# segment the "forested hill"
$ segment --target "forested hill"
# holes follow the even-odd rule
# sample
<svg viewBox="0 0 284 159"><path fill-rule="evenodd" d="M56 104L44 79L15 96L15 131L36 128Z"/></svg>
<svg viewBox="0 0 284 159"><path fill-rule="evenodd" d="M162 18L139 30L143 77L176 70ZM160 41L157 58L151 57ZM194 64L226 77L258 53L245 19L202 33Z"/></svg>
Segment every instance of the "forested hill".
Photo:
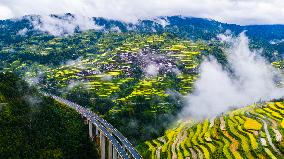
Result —
<svg viewBox="0 0 284 159"><path fill-rule="evenodd" d="M96 146L89 140L86 127L81 119L79 114L65 106L58 103L48 98L41 97L35 89L31 88L25 83L12 74L8 74L0 73L0 152L0 159L17 158L27 158L31 159L48 158L97 158Z"/></svg>
<svg viewBox="0 0 284 159"><path fill-rule="evenodd" d="M174 16L168 17L158 17L148 20L141 20L137 23L127 23L122 21L105 19L105 18L94 17L93 20L97 26L103 27L102 31L106 31L133 32L147 34L168 32L179 37L186 38L192 40L211 40L216 38L218 34L226 33L229 29L233 35L237 35L241 32L246 31L247 36L252 40L253 47L261 47L265 48L267 57L274 58L272 52L277 52L283 56L284 50L284 25L254 25L244 26L233 24L222 23L214 20L190 17ZM44 33L44 31L38 29L38 26L35 26L34 23L42 24L41 16L33 15L29 15L21 18L0 21L0 31L1 47L24 41L30 37ZM59 20L63 22L71 18L75 15L69 14L60 15L50 15L55 21ZM41 38L49 40L53 37L47 35L47 36ZM78 26L75 32L80 32L80 27ZM25 31L25 36L21 36L21 31Z"/></svg>

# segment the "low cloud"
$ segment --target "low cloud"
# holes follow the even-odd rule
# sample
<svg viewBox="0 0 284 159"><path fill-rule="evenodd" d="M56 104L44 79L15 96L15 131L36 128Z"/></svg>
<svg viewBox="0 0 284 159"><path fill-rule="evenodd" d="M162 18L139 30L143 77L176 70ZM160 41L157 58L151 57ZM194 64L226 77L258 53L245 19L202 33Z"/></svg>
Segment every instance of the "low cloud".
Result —
<svg viewBox="0 0 284 159"><path fill-rule="evenodd" d="M232 35L230 30L226 30L224 34L221 34L217 35L217 39L221 41L222 42L226 43L230 43L230 42L232 39Z"/></svg>
<svg viewBox="0 0 284 159"><path fill-rule="evenodd" d="M119 27L115 26L116 27L112 27L110 30L114 32L121 33L121 31Z"/></svg>
<svg viewBox="0 0 284 159"><path fill-rule="evenodd" d="M169 21L165 18L153 18L152 20L158 24L159 24L164 28L168 25L170 25Z"/></svg>
<svg viewBox="0 0 284 159"><path fill-rule="evenodd" d="M190 16L214 19L222 22L242 24L267 24L284 23L284 12L284 4L282 0L217 0L153 0L118 0L58 0L42 0L38 1L32 0L0 0L0 19L19 17L24 15L31 14L47 15L52 14L58 14L71 13L88 17L102 17L126 21L130 22L134 22L140 19L152 18L158 16L168 16L175 15Z"/></svg>
<svg viewBox="0 0 284 159"><path fill-rule="evenodd" d="M238 38L231 39L232 47L226 50L230 69L230 72L219 64L216 59L212 57L205 59L200 68L200 77L195 84L195 91L187 96L187 105L182 112L181 115L186 118L191 117L197 119L201 119L213 117L229 110L232 108L237 108L252 104L259 101L267 101L273 99L284 97L284 89L276 86L277 80L283 80L283 77L279 77L279 72L275 69L260 56L260 52L255 50L251 51L249 48L249 41L245 34L241 33ZM227 42L229 40L225 38Z"/></svg>
<svg viewBox="0 0 284 159"><path fill-rule="evenodd" d="M278 40L280 39L273 39L275 40L271 40L269 43L273 45L277 45L283 43L284 43L284 39Z"/></svg>
<svg viewBox="0 0 284 159"><path fill-rule="evenodd" d="M59 16L41 15L42 16L32 17L28 17L28 20L30 20L34 28L41 31L46 32L49 34L56 36L60 36L68 34L73 34L77 29L81 31L84 31L92 29L95 30L100 30L103 28L100 26L96 25L94 20L91 18L85 16L75 15L63 15Z"/></svg>
<svg viewBox="0 0 284 159"><path fill-rule="evenodd" d="M111 81L112 80L112 76L107 74L103 74L103 78L102 76L101 80L106 81Z"/></svg>
<svg viewBox="0 0 284 159"><path fill-rule="evenodd" d="M177 68L172 68L171 71L172 72L177 75L180 75L181 73L181 71Z"/></svg>
<svg viewBox="0 0 284 159"><path fill-rule="evenodd" d="M40 106L40 104L42 101L43 100L39 97L37 96L33 96L27 95L25 96L24 97L25 101L31 106L35 107L36 106Z"/></svg>
<svg viewBox="0 0 284 159"><path fill-rule="evenodd" d="M26 73L24 74L23 79L31 86L37 86L39 84L43 77L44 73L44 71L43 71L39 68L35 68L33 69L28 69Z"/></svg>
<svg viewBox="0 0 284 159"><path fill-rule="evenodd" d="M86 89L88 89L88 88L85 84L84 86L84 81L71 80L66 88L66 91L69 91L73 89L78 87Z"/></svg>
<svg viewBox="0 0 284 159"><path fill-rule="evenodd" d="M62 64L61 63L61 67L66 67L66 66L70 67L74 67L79 69L83 69L82 70L86 68L86 66L83 62L83 60L82 62L83 57L80 57L75 60L69 60Z"/></svg>
<svg viewBox="0 0 284 159"><path fill-rule="evenodd" d="M149 64L145 69L146 76L154 76L154 77L158 75L159 73L159 66L155 64Z"/></svg>
<svg viewBox="0 0 284 159"><path fill-rule="evenodd" d="M22 30L18 31L17 35L24 36L25 36L28 31L28 29L27 28L23 28L25 29L20 29Z"/></svg>

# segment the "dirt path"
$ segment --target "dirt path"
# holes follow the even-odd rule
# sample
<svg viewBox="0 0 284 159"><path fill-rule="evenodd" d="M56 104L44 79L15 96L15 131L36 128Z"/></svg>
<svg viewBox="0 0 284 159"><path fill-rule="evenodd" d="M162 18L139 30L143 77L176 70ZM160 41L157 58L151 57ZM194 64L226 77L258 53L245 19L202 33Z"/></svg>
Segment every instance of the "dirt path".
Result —
<svg viewBox="0 0 284 159"><path fill-rule="evenodd" d="M203 159L203 155L202 151L197 148L196 149L198 153L199 159Z"/></svg>
<svg viewBox="0 0 284 159"><path fill-rule="evenodd" d="M181 138L182 134L182 130L181 133L180 131L176 138L173 144L172 145L172 150L171 148L172 154L172 159L177 159L178 158L177 155L176 148L180 138Z"/></svg>
<svg viewBox="0 0 284 159"><path fill-rule="evenodd" d="M189 148L190 152L191 152L192 156L193 159L198 159L196 152L193 150L195 149Z"/></svg>
<svg viewBox="0 0 284 159"><path fill-rule="evenodd" d="M282 140L282 136L278 129L274 128L273 130L276 136L276 141L279 142Z"/></svg>
<svg viewBox="0 0 284 159"><path fill-rule="evenodd" d="M222 115L220 118L220 128L222 131L226 130L225 121Z"/></svg>
<svg viewBox="0 0 284 159"><path fill-rule="evenodd" d="M161 154L161 150L163 146L162 144L161 146L159 146L156 150L156 155L157 159L160 159L161 157L160 152ZM161 138L158 138L158 140L162 142L164 145L166 143L165 139Z"/></svg>
<svg viewBox="0 0 284 159"><path fill-rule="evenodd" d="M275 152L277 152L280 156L284 156L282 154L276 147L273 143L268 129L268 125L266 121L255 115L253 115L263 123L263 127L267 138L269 144ZM253 116L249 113L247 113L248 116Z"/></svg>

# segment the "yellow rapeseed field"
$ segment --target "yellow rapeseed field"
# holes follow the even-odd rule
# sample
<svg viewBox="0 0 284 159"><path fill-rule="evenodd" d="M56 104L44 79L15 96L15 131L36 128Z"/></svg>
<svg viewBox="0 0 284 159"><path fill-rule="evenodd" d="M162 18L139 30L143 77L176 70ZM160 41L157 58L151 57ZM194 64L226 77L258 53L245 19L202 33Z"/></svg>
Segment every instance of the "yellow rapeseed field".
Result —
<svg viewBox="0 0 284 159"><path fill-rule="evenodd" d="M244 128L250 130L260 130L262 126L259 122L250 118L246 118L246 120L244 124Z"/></svg>

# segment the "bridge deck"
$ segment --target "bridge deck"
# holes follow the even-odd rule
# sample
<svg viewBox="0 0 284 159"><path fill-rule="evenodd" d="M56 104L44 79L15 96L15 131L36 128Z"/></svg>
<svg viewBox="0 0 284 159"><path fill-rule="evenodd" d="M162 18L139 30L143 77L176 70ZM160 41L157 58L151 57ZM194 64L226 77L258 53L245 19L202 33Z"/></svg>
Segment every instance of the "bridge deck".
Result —
<svg viewBox="0 0 284 159"><path fill-rule="evenodd" d="M123 136L120 132L109 123L105 120L89 110L75 103L57 96L50 94L46 93L42 93L46 96L47 96L51 97L57 101L65 104L70 107L74 109L83 116L91 121L105 136L112 143L114 147L122 158L126 159L130 158L139 159L143 159L128 140L127 138ZM129 153L126 152L128 151Z"/></svg>

